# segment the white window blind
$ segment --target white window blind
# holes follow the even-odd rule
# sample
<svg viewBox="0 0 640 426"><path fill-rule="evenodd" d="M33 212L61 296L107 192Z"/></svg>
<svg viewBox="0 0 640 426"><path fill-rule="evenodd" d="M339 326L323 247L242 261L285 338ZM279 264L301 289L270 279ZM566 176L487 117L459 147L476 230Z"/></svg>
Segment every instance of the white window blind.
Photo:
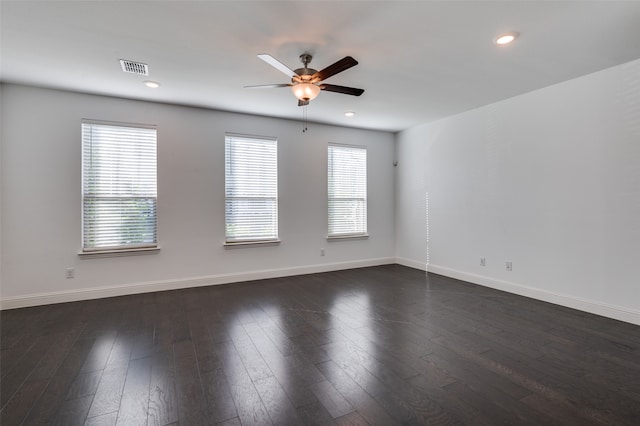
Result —
<svg viewBox="0 0 640 426"><path fill-rule="evenodd" d="M366 148L329 144L328 150L328 237L354 236L367 235L367 185Z"/></svg>
<svg viewBox="0 0 640 426"><path fill-rule="evenodd" d="M273 138L267 138L229 134L225 134L225 191L226 239L227 243L278 240L278 199L277 176L277 140Z"/></svg>
<svg viewBox="0 0 640 426"><path fill-rule="evenodd" d="M154 128L133 127L85 122L82 125L83 166L82 170L83 194L83 252L128 249L157 247L157 173L156 132Z"/></svg>

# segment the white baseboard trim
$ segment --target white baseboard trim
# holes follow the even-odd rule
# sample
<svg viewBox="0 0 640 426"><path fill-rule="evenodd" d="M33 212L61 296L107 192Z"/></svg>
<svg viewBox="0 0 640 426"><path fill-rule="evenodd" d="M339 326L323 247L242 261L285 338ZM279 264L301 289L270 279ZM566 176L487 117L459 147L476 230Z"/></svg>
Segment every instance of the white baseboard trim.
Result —
<svg viewBox="0 0 640 426"><path fill-rule="evenodd" d="M508 292L519 295L567 307L586 312L622 321L638 325L640 325L640 312L626 308L588 300L568 295L535 288L520 284L504 281L469 273L459 271L436 265L430 264L428 267L429 272Z"/></svg>
<svg viewBox="0 0 640 426"><path fill-rule="evenodd" d="M126 284L120 285L44 293L4 298L0 299L0 310L3 310L42 305L112 297L153 292L232 283L307 274L392 264L397 260L393 257L359 260L293 267L214 275L177 279Z"/></svg>
<svg viewBox="0 0 640 426"><path fill-rule="evenodd" d="M423 262L421 262L407 258L397 257L396 259L396 263L405 266L420 270L427 271L427 264Z"/></svg>
<svg viewBox="0 0 640 426"><path fill-rule="evenodd" d="M391 264L395 263L417 269L508 292L615 319L634 324L640 325L640 312L624 308L530 287L524 285L463 272L440 266L400 257L396 258L389 257L311 265L297 267L283 268L175 279L62 291L11 297L0 299L0 310L69 302L179 289L283 277Z"/></svg>

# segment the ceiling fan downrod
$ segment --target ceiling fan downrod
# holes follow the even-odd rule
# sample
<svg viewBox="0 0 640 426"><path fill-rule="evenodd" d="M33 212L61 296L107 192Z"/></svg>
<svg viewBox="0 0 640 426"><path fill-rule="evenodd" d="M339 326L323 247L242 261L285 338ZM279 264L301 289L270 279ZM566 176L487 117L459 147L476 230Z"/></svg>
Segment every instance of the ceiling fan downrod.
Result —
<svg viewBox="0 0 640 426"><path fill-rule="evenodd" d="M304 68L308 68L308 64L310 63L312 59L312 55L307 53L304 53L299 56L300 60L304 66Z"/></svg>

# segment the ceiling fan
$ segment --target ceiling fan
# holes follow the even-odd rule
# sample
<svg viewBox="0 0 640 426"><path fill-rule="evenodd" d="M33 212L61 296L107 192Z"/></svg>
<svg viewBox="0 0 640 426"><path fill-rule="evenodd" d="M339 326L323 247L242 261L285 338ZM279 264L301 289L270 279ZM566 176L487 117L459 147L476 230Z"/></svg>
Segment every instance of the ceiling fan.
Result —
<svg viewBox="0 0 640 426"><path fill-rule="evenodd" d="M316 98L321 90L331 92L346 94L356 96L360 96L365 90L355 88L322 83L326 79L336 74L346 70L358 64L356 60L349 55L319 71L308 67L312 59L312 55L304 53L299 57L304 67L292 70L281 62L268 54L262 54L256 55L261 59L267 63L285 74L291 78L291 83L279 84L244 86L246 88L266 88L291 87L294 94L298 100L298 106L308 105L310 101Z"/></svg>

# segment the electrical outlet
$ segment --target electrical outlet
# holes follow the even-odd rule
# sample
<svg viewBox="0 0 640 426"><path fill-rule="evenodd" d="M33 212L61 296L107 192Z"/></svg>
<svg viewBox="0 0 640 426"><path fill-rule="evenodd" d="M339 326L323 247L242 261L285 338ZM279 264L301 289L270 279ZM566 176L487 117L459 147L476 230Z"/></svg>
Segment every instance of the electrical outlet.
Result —
<svg viewBox="0 0 640 426"><path fill-rule="evenodd" d="M485 267L486 265L486 258L484 257L480 257L480 266L481 266Z"/></svg>
<svg viewBox="0 0 640 426"><path fill-rule="evenodd" d="M71 268L66 268L66 277L67 279L71 279L74 278L75 274L75 272L74 268L70 267Z"/></svg>
<svg viewBox="0 0 640 426"><path fill-rule="evenodd" d="M507 261L506 264L506 271L512 271L512 263L511 261Z"/></svg>
<svg viewBox="0 0 640 426"><path fill-rule="evenodd" d="M323 248L320 249L320 254L321 256L325 256L325 249Z"/></svg>

